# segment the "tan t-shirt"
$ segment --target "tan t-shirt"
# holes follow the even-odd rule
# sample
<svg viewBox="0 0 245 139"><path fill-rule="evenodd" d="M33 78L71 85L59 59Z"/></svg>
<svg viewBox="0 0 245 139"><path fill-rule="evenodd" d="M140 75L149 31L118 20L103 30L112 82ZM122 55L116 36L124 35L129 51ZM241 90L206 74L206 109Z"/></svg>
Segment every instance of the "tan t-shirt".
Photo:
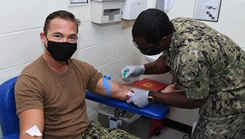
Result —
<svg viewBox="0 0 245 139"><path fill-rule="evenodd" d="M17 114L23 111L30 109L36 109L38 108L44 110L44 118L45 122L44 127L44 131L43 135L44 139L70 139L75 137L84 132L87 128L89 124L88 115L87 117L85 100L86 90L87 89L93 92L95 88L97 83L102 76L94 67L84 62L73 59L71 59L67 62L69 67L67 72L63 74L59 74L53 71L49 68L47 64L42 57L40 57L24 69L18 79L15 86L15 96L16 102Z"/></svg>

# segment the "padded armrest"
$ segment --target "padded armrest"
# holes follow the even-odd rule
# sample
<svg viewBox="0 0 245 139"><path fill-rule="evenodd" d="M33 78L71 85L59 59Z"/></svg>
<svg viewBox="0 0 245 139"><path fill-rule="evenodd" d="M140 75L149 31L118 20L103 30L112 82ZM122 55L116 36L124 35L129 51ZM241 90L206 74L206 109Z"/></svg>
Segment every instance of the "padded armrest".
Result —
<svg viewBox="0 0 245 139"><path fill-rule="evenodd" d="M1 138L0 139L18 139L19 137L19 132L15 132L17 133L13 133L8 135Z"/></svg>
<svg viewBox="0 0 245 139"><path fill-rule="evenodd" d="M169 107L166 105L158 103L152 103L143 108L140 108L136 106L128 104L126 101L123 101L116 99L111 98L104 96L99 95L91 92L87 90L86 93L86 99L87 99L100 103L108 105L113 107L118 108L122 110L126 110L126 111L141 115L147 117L154 119L161 119L165 117L169 112Z"/></svg>

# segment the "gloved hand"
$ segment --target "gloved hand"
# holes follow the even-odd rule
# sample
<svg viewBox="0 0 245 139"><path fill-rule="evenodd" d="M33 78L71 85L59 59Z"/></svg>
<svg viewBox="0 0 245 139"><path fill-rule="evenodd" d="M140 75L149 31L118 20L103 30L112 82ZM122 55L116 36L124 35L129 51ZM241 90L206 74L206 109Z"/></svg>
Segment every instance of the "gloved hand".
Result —
<svg viewBox="0 0 245 139"><path fill-rule="evenodd" d="M121 74L123 79L129 79L127 78L137 77L143 74L144 74L145 70L145 69L144 65L129 65L125 66L121 71Z"/></svg>
<svg viewBox="0 0 245 139"><path fill-rule="evenodd" d="M127 100L125 101L129 104L131 104L131 103L141 108L142 108L149 104L148 97L148 95L149 91L147 90L145 90L134 88L129 89L133 92L133 96L132 94L131 97Z"/></svg>

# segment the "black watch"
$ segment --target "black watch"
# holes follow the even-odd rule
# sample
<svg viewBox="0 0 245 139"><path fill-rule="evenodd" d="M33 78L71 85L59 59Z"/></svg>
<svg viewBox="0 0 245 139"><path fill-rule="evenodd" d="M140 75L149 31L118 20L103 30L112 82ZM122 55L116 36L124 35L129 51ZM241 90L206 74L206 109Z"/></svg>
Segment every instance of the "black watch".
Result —
<svg viewBox="0 0 245 139"><path fill-rule="evenodd" d="M149 91L148 96L148 100L150 103L154 102L154 99L152 95L153 91Z"/></svg>

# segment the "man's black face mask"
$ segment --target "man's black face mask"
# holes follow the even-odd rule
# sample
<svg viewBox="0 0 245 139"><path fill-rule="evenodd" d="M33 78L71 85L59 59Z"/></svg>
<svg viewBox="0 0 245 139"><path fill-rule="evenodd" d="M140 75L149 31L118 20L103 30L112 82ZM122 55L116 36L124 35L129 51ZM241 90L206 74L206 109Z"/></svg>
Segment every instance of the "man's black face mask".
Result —
<svg viewBox="0 0 245 139"><path fill-rule="evenodd" d="M48 39L48 43L46 48L48 51L52 56L55 60L59 61L64 62L71 58L71 57L75 52L77 48L77 43L62 42L58 42L50 41Z"/></svg>

